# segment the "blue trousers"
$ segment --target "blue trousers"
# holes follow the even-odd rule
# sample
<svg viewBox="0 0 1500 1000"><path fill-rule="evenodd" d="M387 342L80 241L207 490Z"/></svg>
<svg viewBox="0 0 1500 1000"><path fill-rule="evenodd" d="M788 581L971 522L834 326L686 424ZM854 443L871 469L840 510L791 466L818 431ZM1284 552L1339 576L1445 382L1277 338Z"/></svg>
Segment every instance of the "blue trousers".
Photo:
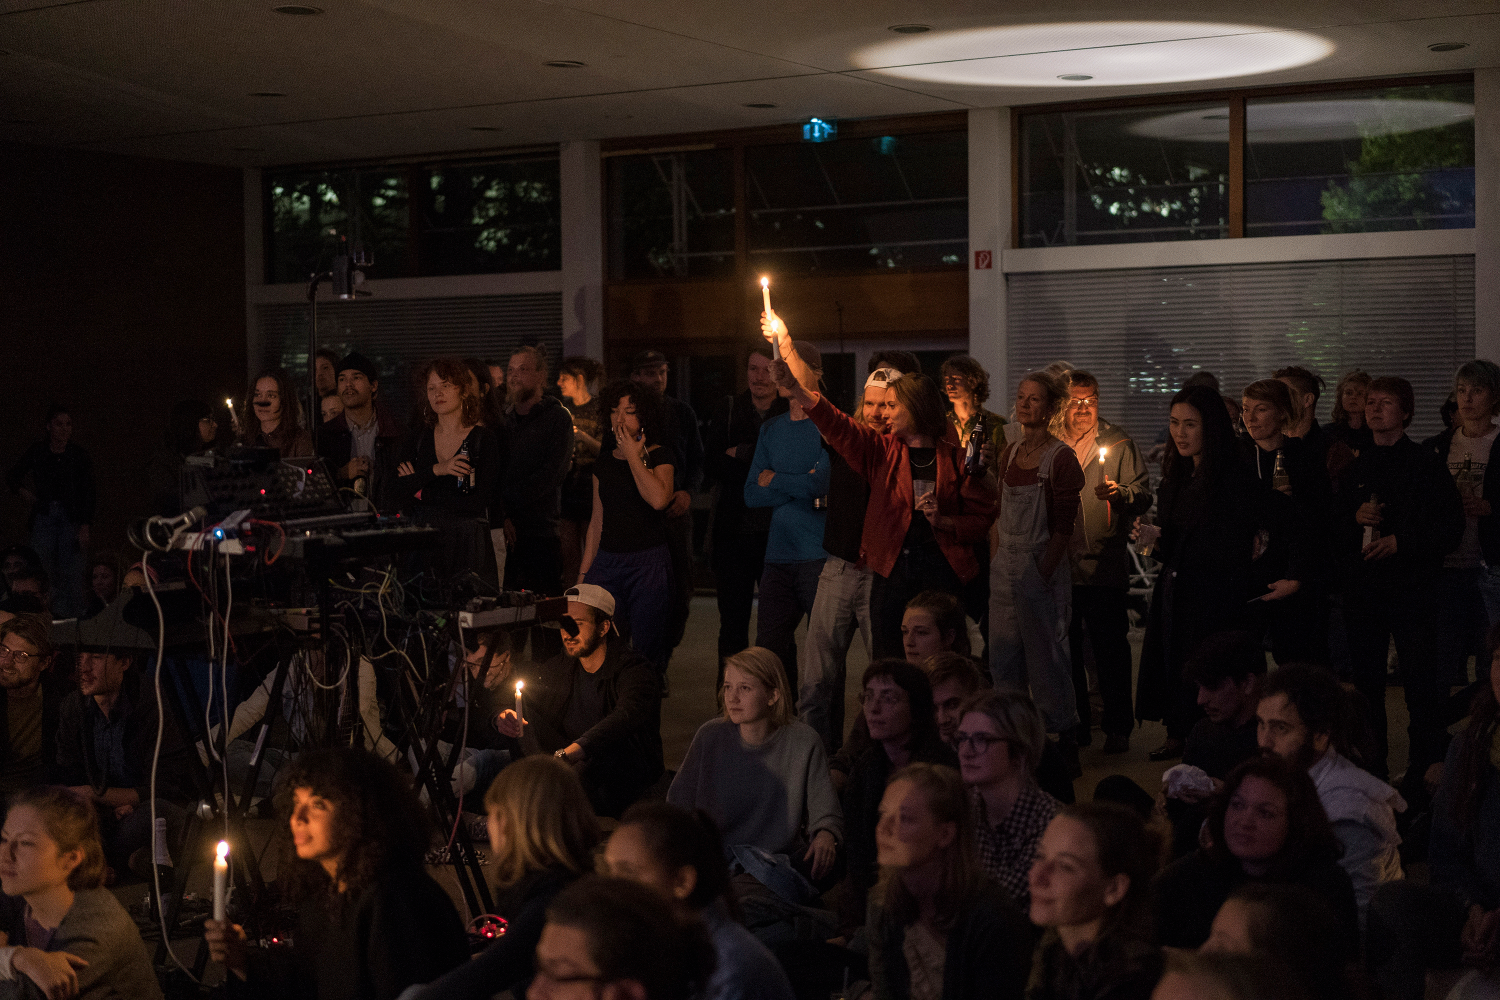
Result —
<svg viewBox="0 0 1500 1000"><path fill-rule="evenodd" d="M792 693L798 690L797 650L794 632L804 616L811 614L817 594L819 579L825 560L816 559L791 563L765 563L759 587L756 645L769 649L781 659Z"/></svg>
<svg viewBox="0 0 1500 1000"><path fill-rule="evenodd" d="M671 653L674 638L676 595L669 545L663 545L627 554L598 550L586 576L586 583L602 586L616 601L615 621L622 638L628 639L634 648L665 673Z"/></svg>

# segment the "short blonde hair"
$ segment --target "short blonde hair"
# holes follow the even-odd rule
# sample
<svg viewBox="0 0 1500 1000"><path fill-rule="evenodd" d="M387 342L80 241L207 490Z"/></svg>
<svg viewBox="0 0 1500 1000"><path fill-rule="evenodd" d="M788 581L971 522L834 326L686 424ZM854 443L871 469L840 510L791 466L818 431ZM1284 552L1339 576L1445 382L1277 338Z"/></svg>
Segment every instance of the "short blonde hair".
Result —
<svg viewBox="0 0 1500 1000"><path fill-rule="evenodd" d="M1045 726L1040 713L1031 697L1026 693L1010 687L1001 687L980 691L965 699L959 710L959 720L970 713L981 713L993 722L1000 738L1009 744L1012 760L1019 756L1024 762L1028 773L1034 775L1040 764L1045 740Z"/></svg>
<svg viewBox="0 0 1500 1000"><path fill-rule="evenodd" d="M779 656L767 648L753 646L725 659L725 670L734 667L760 683L769 691L776 692L780 696L771 707L770 725L773 730L787 724L793 720L792 700L787 676Z"/></svg>
<svg viewBox="0 0 1500 1000"><path fill-rule="evenodd" d="M572 767L550 755L537 755L524 758L505 767L490 785L484 800L488 810L505 818L505 842L494 861L497 883L503 888L515 884L528 873L559 865L578 875L592 871L594 851L602 836L591 804Z"/></svg>

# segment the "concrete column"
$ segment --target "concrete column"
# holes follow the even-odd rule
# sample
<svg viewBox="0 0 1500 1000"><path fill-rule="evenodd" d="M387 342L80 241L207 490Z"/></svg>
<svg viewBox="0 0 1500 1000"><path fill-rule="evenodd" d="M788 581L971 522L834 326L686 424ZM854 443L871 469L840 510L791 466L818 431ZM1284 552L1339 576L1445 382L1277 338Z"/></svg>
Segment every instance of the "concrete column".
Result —
<svg viewBox="0 0 1500 1000"><path fill-rule="evenodd" d="M247 383L264 364L264 346L258 319L257 300L253 291L265 284L265 221L263 175L261 168L245 168L244 173L244 213L246 308L246 357L247 369L245 377Z"/></svg>
<svg viewBox="0 0 1500 1000"><path fill-rule="evenodd" d="M1475 242L1475 306L1476 356L1500 361L1500 67L1475 70L1475 191L1476 195Z"/></svg>
<svg viewBox="0 0 1500 1000"><path fill-rule="evenodd" d="M1004 401L1010 394L1006 329L1006 286L1002 267L1004 252L1009 248L1012 220L1010 108L971 109L968 114L969 276L969 352L991 375L991 399Z"/></svg>
<svg viewBox="0 0 1500 1000"><path fill-rule="evenodd" d="M604 232L602 169L598 141L572 141L562 143L560 152L561 240L563 291L563 344L566 355L585 355L602 360L604 356L603 318Z"/></svg>

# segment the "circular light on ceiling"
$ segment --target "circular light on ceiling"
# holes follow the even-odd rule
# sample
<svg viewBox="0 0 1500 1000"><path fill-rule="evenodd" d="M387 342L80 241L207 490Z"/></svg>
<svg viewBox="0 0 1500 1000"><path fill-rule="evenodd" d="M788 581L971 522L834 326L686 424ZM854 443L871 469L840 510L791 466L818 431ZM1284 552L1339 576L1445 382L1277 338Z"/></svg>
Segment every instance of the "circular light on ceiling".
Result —
<svg viewBox="0 0 1500 1000"><path fill-rule="evenodd" d="M1468 43L1458 42L1441 42L1428 45L1428 50L1437 53L1456 51L1468 47Z"/></svg>
<svg viewBox="0 0 1500 1000"><path fill-rule="evenodd" d="M744 104L744 107L756 109L769 109L777 107L777 105L773 103L755 102L757 103L748 103Z"/></svg>
<svg viewBox="0 0 1500 1000"><path fill-rule="evenodd" d="M1356 140L1367 137L1402 134L1459 123L1474 118L1474 105L1458 102L1398 99L1351 99L1347 100L1306 100L1248 103L1246 110L1246 140L1255 143L1278 144ZM1127 130L1135 135L1171 141L1227 143L1229 136L1227 107L1206 114L1200 109L1175 112L1135 122Z"/></svg>
<svg viewBox="0 0 1500 1000"><path fill-rule="evenodd" d="M1074 75L1090 75L1089 86L1117 86L1187 82L1272 72L1319 61L1334 50L1333 42L1310 33L1246 25L1182 22L1121 21L1042 24L968 29L929 33L918 39L893 40L866 47L853 56L860 68L909 79L973 86L1056 86L1058 62L1076 70Z"/></svg>
<svg viewBox="0 0 1500 1000"><path fill-rule="evenodd" d="M1072 82L1079 82L1093 80L1093 76L1086 74L1064 74L1058 76L1057 79Z"/></svg>
<svg viewBox="0 0 1500 1000"><path fill-rule="evenodd" d="M318 7L307 5L299 5L293 4L274 7L273 11L280 14L294 16L309 16L318 15L324 13L323 9Z"/></svg>
<svg viewBox="0 0 1500 1000"><path fill-rule="evenodd" d="M914 23L909 24L902 24L892 25L888 27L889 31L899 34L919 34L928 32L932 29L929 25Z"/></svg>
<svg viewBox="0 0 1500 1000"><path fill-rule="evenodd" d="M569 69L583 68L585 63L574 60L551 60L544 62L543 65L550 68Z"/></svg>

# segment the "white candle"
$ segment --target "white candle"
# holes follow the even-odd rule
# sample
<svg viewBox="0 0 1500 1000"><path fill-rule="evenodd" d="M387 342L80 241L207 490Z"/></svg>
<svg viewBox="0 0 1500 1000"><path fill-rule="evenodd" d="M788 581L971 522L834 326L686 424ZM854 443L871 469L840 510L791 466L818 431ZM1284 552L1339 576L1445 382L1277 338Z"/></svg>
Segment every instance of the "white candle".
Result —
<svg viewBox="0 0 1500 1000"><path fill-rule="evenodd" d="M1107 453L1107 447L1101 446L1099 450L1099 462L1102 466L1105 461Z"/></svg>
<svg viewBox="0 0 1500 1000"><path fill-rule="evenodd" d="M229 849L228 842L220 841L217 846L214 869L213 920L220 922L226 920L227 894L227 884L229 868L227 857Z"/></svg>
<svg viewBox="0 0 1500 1000"><path fill-rule="evenodd" d="M517 680L515 687L515 711L518 722L524 722L522 703L522 690L525 682Z"/></svg>
<svg viewBox="0 0 1500 1000"><path fill-rule="evenodd" d="M767 318L771 319L771 304L769 292L769 278L764 276L760 280L763 296L763 307ZM772 340L773 355L774 359L780 360L779 341Z"/></svg>
<svg viewBox="0 0 1500 1000"><path fill-rule="evenodd" d="M225 402L230 416L233 431L238 435L239 431L238 419L233 407L232 398L226 398Z"/></svg>

